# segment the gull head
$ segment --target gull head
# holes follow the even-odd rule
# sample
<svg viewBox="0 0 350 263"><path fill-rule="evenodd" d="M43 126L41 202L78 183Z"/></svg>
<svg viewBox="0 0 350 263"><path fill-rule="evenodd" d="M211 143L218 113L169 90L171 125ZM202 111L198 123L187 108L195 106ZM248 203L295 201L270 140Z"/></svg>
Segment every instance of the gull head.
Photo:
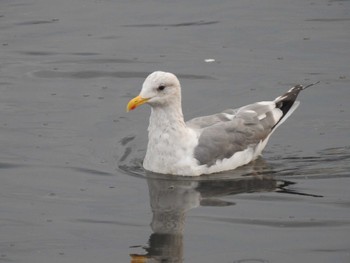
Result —
<svg viewBox="0 0 350 263"><path fill-rule="evenodd" d="M153 107L165 107L173 104L174 103L181 103L181 89L180 84L178 78L174 74L160 71L157 71L150 74L145 80L142 86L140 94L129 102L127 106L127 111L132 110L141 105L147 103Z"/></svg>

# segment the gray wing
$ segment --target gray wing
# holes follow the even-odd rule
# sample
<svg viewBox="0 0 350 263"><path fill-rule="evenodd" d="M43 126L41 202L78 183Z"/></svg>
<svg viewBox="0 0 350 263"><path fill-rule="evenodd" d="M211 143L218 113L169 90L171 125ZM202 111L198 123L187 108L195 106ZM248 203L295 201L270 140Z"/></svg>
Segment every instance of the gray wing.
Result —
<svg viewBox="0 0 350 263"><path fill-rule="evenodd" d="M200 164L206 164L209 166L213 165L219 159L229 158L236 152L244 150L250 146L255 145L266 138L271 132L276 124L282 116L282 111L276 107L276 102L260 102L248 105L238 109L230 109L218 114L198 118L191 120L187 123L190 128L195 129L200 133L198 144L194 150L194 155Z"/></svg>
<svg viewBox="0 0 350 263"><path fill-rule="evenodd" d="M189 127L193 129L201 129L217 124L223 123L232 120L232 116L235 115L238 110L239 109L228 109L221 113L205 116L195 118L190 120L186 122L187 127Z"/></svg>
<svg viewBox="0 0 350 263"><path fill-rule="evenodd" d="M277 97L274 101L265 101L259 102L242 107L238 109L230 109L218 114L196 118L187 122L188 127L192 128L200 134L198 144L194 150L194 155L200 164L206 164L209 166L213 165L219 159L229 158L235 153L243 150L255 145L266 138L281 124L292 114L299 104L296 100L299 92L315 84L312 84L305 87L298 85L293 87L281 96Z"/></svg>

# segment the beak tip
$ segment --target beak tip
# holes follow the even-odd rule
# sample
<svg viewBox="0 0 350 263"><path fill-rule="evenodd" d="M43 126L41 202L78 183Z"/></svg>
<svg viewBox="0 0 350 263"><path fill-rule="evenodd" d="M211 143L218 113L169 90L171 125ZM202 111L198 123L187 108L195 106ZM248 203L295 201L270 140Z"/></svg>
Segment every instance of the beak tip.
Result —
<svg viewBox="0 0 350 263"><path fill-rule="evenodd" d="M141 96L138 96L136 97L130 101L129 102L126 108L126 112L128 112L147 102L148 100L148 99L140 97Z"/></svg>
<svg viewBox="0 0 350 263"><path fill-rule="evenodd" d="M126 108L126 112L129 112L133 110L138 106L135 105L128 105Z"/></svg>

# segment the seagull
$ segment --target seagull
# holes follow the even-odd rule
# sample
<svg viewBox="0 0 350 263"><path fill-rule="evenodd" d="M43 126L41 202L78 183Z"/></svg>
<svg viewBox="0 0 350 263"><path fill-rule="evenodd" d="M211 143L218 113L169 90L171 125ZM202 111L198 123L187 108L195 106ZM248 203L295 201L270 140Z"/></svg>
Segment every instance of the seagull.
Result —
<svg viewBox="0 0 350 263"><path fill-rule="evenodd" d="M151 105L151 113L149 121L147 151L142 165L146 170L156 173L186 176L198 176L204 174L210 174L234 169L247 164L260 156L272 133L293 113L300 103L296 99L299 92L315 84L311 84L307 86L296 85L282 95L271 101L261 101L234 109L228 109L220 113L195 118L185 122L182 111L181 96L181 86L177 77L172 73L160 71L155 71L144 80L140 94L128 102L126 111L133 110L140 105L147 104Z"/></svg>

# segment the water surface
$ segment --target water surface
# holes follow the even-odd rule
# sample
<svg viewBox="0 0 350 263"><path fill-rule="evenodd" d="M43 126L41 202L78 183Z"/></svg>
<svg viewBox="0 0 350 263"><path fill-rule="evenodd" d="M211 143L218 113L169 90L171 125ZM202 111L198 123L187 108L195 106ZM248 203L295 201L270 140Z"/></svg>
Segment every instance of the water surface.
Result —
<svg viewBox="0 0 350 263"><path fill-rule="evenodd" d="M0 6L0 262L185 262L189 263L202 262L252 263L263 262L350 262L350 205L349 182L350 174L349 41L349 1L198 1L91 1L3 0ZM146 149L149 108L145 106L127 114L125 108L127 102L139 92L143 79L153 70L167 70L178 75L183 87L183 106L186 119L244 105L255 101L273 99L296 83L307 84L320 81L319 85L306 90L300 95L301 105L291 118L274 133L262 158L237 170L196 178L178 177L145 173L141 164Z"/></svg>

